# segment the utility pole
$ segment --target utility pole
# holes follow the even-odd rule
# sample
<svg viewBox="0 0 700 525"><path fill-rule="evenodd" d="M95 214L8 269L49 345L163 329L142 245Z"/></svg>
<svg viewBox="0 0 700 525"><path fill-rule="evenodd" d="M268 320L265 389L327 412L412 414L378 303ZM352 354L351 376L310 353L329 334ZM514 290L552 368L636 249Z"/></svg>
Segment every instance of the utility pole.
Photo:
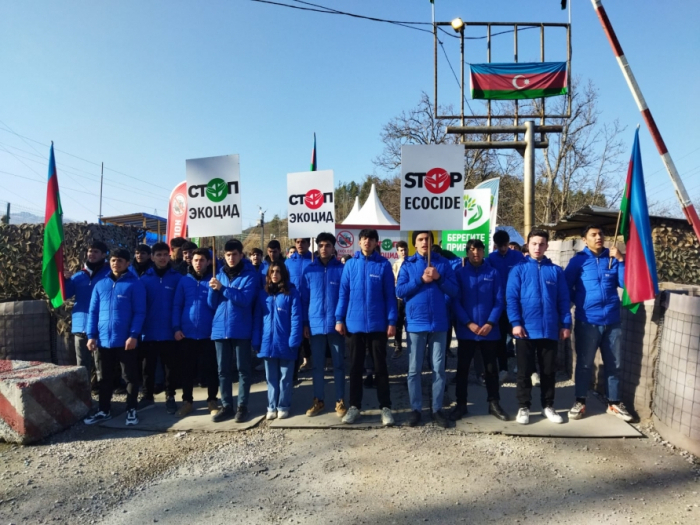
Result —
<svg viewBox="0 0 700 525"><path fill-rule="evenodd" d="M3 222L7 225L11 224L10 223L10 210L11 206L9 201L7 204L7 210L6 214L3 218Z"/></svg>
<svg viewBox="0 0 700 525"><path fill-rule="evenodd" d="M103 184L104 164L102 161L101 166L101 172L100 189L99 210L98 223L101 224L102 214L102 200Z"/></svg>
<svg viewBox="0 0 700 525"><path fill-rule="evenodd" d="M259 207L259 213L260 217L258 221L258 226L262 228L261 237L261 249L264 253L265 247L264 235L265 217L265 210L264 212L260 206Z"/></svg>

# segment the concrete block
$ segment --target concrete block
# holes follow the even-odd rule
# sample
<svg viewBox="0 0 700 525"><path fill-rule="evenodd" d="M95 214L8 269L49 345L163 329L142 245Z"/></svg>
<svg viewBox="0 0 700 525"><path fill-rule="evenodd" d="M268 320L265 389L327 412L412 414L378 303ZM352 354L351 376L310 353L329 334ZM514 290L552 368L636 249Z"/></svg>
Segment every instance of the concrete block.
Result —
<svg viewBox="0 0 700 525"><path fill-rule="evenodd" d="M0 360L0 438L8 442L26 444L34 442L69 427L84 417L91 407L90 385L87 371L84 367L72 366L60 366L40 362Z"/></svg>

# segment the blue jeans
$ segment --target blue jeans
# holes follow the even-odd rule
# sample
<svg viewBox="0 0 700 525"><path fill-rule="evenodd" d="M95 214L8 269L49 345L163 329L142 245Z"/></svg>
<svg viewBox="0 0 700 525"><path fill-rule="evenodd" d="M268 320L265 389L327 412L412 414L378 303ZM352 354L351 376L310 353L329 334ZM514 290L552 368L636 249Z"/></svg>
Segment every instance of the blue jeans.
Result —
<svg viewBox="0 0 700 525"><path fill-rule="evenodd" d="M408 387L411 406L412 410L422 411L422 403L421 373L424 357L427 349L433 375L432 392L432 409L434 413L442 408L445 384L445 366L446 332L408 332L409 369L408 376Z"/></svg>
<svg viewBox="0 0 700 525"><path fill-rule="evenodd" d="M242 339L224 339L215 341L218 370L220 395L222 402L223 408L233 407L233 398L232 391L233 379L232 369L234 354L239 377L238 397L237 401L239 406L247 407L251 381L251 366L252 362L251 345L251 341Z"/></svg>
<svg viewBox="0 0 700 525"><path fill-rule="evenodd" d="M335 331L328 334L311 335L310 343L314 367L312 375L313 383L314 397L321 401L324 401L324 392L325 388L324 375L325 353L327 344L330 348L333 363L335 390L335 401L344 400L345 386L345 370L344 366L345 350L345 338Z"/></svg>
<svg viewBox="0 0 700 525"><path fill-rule="evenodd" d="M292 386L293 375L296 361L273 358L264 358L268 392L268 411L274 411L279 410L290 411L293 384Z"/></svg>
<svg viewBox="0 0 700 525"><path fill-rule="evenodd" d="M621 338L622 332L620 323L609 325L595 325L576 319L575 324L575 347L577 359L575 373L575 395L577 399L585 399L590 385L596 353L600 347L602 357L607 386L607 397L609 401L620 402L619 386L621 374Z"/></svg>

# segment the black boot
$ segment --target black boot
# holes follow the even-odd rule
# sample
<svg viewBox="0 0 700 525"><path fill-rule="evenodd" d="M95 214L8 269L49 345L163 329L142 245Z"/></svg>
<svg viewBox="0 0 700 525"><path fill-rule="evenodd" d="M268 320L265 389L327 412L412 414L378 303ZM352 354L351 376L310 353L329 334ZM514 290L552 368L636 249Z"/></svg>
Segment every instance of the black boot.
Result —
<svg viewBox="0 0 700 525"><path fill-rule="evenodd" d="M498 401L491 401L489 404L489 413L499 419L503 421L508 421L509 417L503 410L500 405Z"/></svg>

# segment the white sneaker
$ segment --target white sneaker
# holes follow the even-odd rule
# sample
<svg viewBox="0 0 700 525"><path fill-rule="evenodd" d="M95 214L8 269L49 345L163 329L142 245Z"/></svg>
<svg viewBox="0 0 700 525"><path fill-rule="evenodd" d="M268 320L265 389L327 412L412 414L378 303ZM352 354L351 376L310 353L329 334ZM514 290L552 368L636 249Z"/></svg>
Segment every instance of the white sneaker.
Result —
<svg viewBox="0 0 700 525"><path fill-rule="evenodd" d="M381 413L382 425L386 427L393 426L394 424L394 418L392 412L388 407L383 407Z"/></svg>
<svg viewBox="0 0 700 525"><path fill-rule="evenodd" d="M516 418L516 422L524 425L529 424L529 409L527 408L520 408L517 414Z"/></svg>
<svg viewBox="0 0 700 525"><path fill-rule="evenodd" d="M271 411L267 411L266 418L266 420L272 420L276 419L277 415L277 411L273 410Z"/></svg>
<svg viewBox="0 0 700 525"><path fill-rule="evenodd" d="M289 412L288 410L284 410L278 409L277 412L277 418L279 419L283 419L288 418L289 414Z"/></svg>
<svg viewBox="0 0 700 525"><path fill-rule="evenodd" d="M531 378L532 385L533 387L537 387L540 386L540 377L538 373L537 372L533 372L535 373L532 373Z"/></svg>
<svg viewBox="0 0 700 525"><path fill-rule="evenodd" d="M134 425L138 424L139 421L136 413L136 409L128 409L126 415L126 419L125 423L127 426Z"/></svg>
<svg viewBox="0 0 700 525"><path fill-rule="evenodd" d="M347 424L351 424L355 422L360 416L360 411L356 406L351 406L344 417L341 419L342 423Z"/></svg>
<svg viewBox="0 0 700 525"><path fill-rule="evenodd" d="M504 370L503 370L499 372L499 380L500 384L502 384L506 382L508 378L508 371Z"/></svg>
<svg viewBox="0 0 700 525"><path fill-rule="evenodd" d="M563 418L551 407L546 407L543 411L544 414L550 422L554 423L559 424L563 423Z"/></svg>

